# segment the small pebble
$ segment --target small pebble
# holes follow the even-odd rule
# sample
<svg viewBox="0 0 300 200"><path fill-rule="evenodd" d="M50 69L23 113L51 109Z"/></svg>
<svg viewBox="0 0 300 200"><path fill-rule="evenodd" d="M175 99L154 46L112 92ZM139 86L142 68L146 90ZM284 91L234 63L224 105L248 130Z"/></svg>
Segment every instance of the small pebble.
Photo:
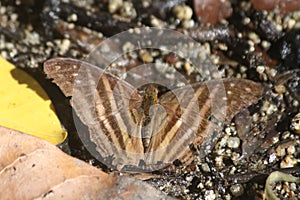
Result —
<svg viewBox="0 0 300 200"><path fill-rule="evenodd" d="M261 43L262 47L266 49L270 47L271 43L267 41L263 40Z"/></svg>
<svg viewBox="0 0 300 200"><path fill-rule="evenodd" d="M272 114L278 110L276 106L277 105L275 105L268 101L264 101L263 105L261 109L262 109L262 111L266 112L267 115L271 115Z"/></svg>
<svg viewBox="0 0 300 200"><path fill-rule="evenodd" d="M186 181L191 182L193 178L193 176L188 176L184 179L186 179Z"/></svg>
<svg viewBox="0 0 300 200"><path fill-rule="evenodd" d="M229 174L234 175L236 172L237 168L236 167L232 167L230 170Z"/></svg>
<svg viewBox="0 0 300 200"><path fill-rule="evenodd" d="M285 93L286 91L286 87L285 86L280 84L281 85L276 85L275 88L276 93L281 94Z"/></svg>
<svg viewBox="0 0 300 200"><path fill-rule="evenodd" d="M232 162L233 160L234 165L238 165L239 163L239 158L242 156L238 153L234 152L232 152L231 157Z"/></svg>
<svg viewBox="0 0 300 200"><path fill-rule="evenodd" d="M297 189L296 183L291 183L290 186L290 190L292 191L296 191Z"/></svg>
<svg viewBox="0 0 300 200"><path fill-rule="evenodd" d="M216 199L216 195L213 190L207 190L205 193L205 200L215 200Z"/></svg>
<svg viewBox="0 0 300 200"><path fill-rule="evenodd" d="M132 42L127 41L122 47L122 48L123 53L126 53L130 51L134 50L135 47L134 44L130 43Z"/></svg>
<svg viewBox="0 0 300 200"><path fill-rule="evenodd" d="M110 0L108 5L108 9L110 13L114 13L121 8L123 4L123 0Z"/></svg>
<svg viewBox="0 0 300 200"><path fill-rule="evenodd" d="M188 6L176 5L178 6L174 6L173 11L174 14L178 19L183 20L190 20L193 14L193 10Z"/></svg>
<svg viewBox="0 0 300 200"><path fill-rule="evenodd" d="M227 45L225 44L219 43L221 44L218 44L219 49L225 51L229 50L228 49Z"/></svg>
<svg viewBox="0 0 300 200"><path fill-rule="evenodd" d="M190 28L194 27L195 23L194 20L186 20L182 21L182 27L187 29Z"/></svg>
<svg viewBox="0 0 300 200"><path fill-rule="evenodd" d="M277 154L273 153L269 156L269 158L268 162L271 163L275 161L276 159L276 155Z"/></svg>
<svg viewBox="0 0 300 200"><path fill-rule="evenodd" d="M287 149L287 153L290 155L294 154L296 151L296 150L295 146L289 146Z"/></svg>
<svg viewBox="0 0 300 200"><path fill-rule="evenodd" d="M290 132L288 131L284 131L282 134L281 138L283 139L281 140L284 140L290 137Z"/></svg>
<svg viewBox="0 0 300 200"><path fill-rule="evenodd" d="M279 145L276 149L276 156L278 157L282 157L286 155L285 148L283 148L280 146Z"/></svg>
<svg viewBox="0 0 300 200"><path fill-rule="evenodd" d="M273 69L271 69L269 70L269 74L271 77L275 77L277 74L277 70Z"/></svg>
<svg viewBox="0 0 300 200"><path fill-rule="evenodd" d="M230 190L233 196L237 197L241 196L244 192L244 189L242 185L240 184L234 184L236 185L232 185L230 188Z"/></svg>
<svg viewBox="0 0 300 200"><path fill-rule="evenodd" d="M225 147L228 139L225 135L224 137L222 137L219 143L218 143L220 147Z"/></svg>
<svg viewBox="0 0 300 200"><path fill-rule="evenodd" d="M197 188L202 189L204 188L204 186L202 182L200 182L197 186Z"/></svg>
<svg viewBox="0 0 300 200"><path fill-rule="evenodd" d="M292 104L294 107L298 107L299 105L299 101L295 100L293 100Z"/></svg>
<svg viewBox="0 0 300 200"><path fill-rule="evenodd" d="M76 22L78 18L76 14L75 13L71 14L68 18L68 22Z"/></svg>
<svg viewBox="0 0 300 200"><path fill-rule="evenodd" d="M120 9L120 14L123 18L124 17L132 19L136 18L137 14L135 9L132 3L130 2L124 2L122 7Z"/></svg>
<svg viewBox="0 0 300 200"><path fill-rule="evenodd" d="M291 168L295 166L298 162L297 163L297 158L296 160L293 156L287 155L289 156L286 156L284 160L280 163L280 168Z"/></svg>
<svg viewBox="0 0 300 200"><path fill-rule="evenodd" d="M255 33L254 32L250 32L248 36L249 36L249 37L253 42L257 44L260 43L260 39L258 35Z"/></svg>
<svg viewBox="0 0 300 200"><path fill-rule="evenodd" d="M289 19L287 25L288 29L291 29L295 26L296 22L294 19Z"/></svg>
<svg viewBox="0 0 300 200"><path fill-rule="evenodd" d="M58 47L60 48L59 52L62 56L64 54L69 50L71 43L69 39L63 39L63 40L60 46Z"/></svg>
<svg viewBox="0 0 300 200"><path fill-rule="evenodd" d="M295 115L291 122L291 127L290 125L291 130L292 130L296 133L300 134L300 113L299 113Z"/></svg>
<svg viewBox="0 0 300 200"><path fill-rule="evenodd" d="M259 76L260 80L265 81L269 80L268 79L268 77L265 73L261 73L263 74L259 74L261 75Z"/></svg>
<svg viewBox="0 0 300 200"><path fill-rule="evenodd" d="M230 148L238 148L240 145L240 139L237 137L229 137L227 142L227 146Z"/></svg>
<svg viewBox="0 0 300 200"><path fill-rule="evenodd" d="M215 158L216 167L220 168L224 166L223 157L224 156L219 156Z"/></svg>
<svg viewBox="0 0 300 200"><path fill-rule="evenodd" d="M251 21L252 20L248 17L245 17L242 22L243 22L244 25L248 25Z"/></svg>
<svg viewBox="0 0 300 200"><path fill-rule="evenodd" d="M231 135L231 129L232 128L228 127L226 129L225 127L225 132L230 135Z"/></svg>
<svg viewBox="0 0 300 200"><path fill-rule="evenodd" d="M11 13L11 17L10 15L12 21L16 21L18 17L18 15L14 13L12 15Z"/></svg>
<svg viewBox="0 0 300 200"><path fill-rule="evenodd" d="M145 51L141 53L140 57L142 60L143 61L147 63L149 63L153 62L153 57L148 53L150 52Z"/></svg>
<svg viewBox="0 0 300 200"><path fill-rule="evenodd" d="M260 74L261 74L265 71L265 67L263 66L257 66L256 71Z"/></svg>
<svg viewBox="0 0 300 200"><path fill-rule="evenodd" d="M210 172L210 169L207 163L203 163L202 165L201 163L201 169L205 172Z"/></svg>
<svg viewBox="0 0 300 200"><path fill-rule="evenodd" d="M162 28L165 27L165 23L163 21L156 17L152 15L151 14L150 21L151 25L154 27Z"/></svg>
<svg viewBox="0 0 300 200"><path fill-rule="evenodd" d="M6 7L2 6L4 7L0 7L0 14L2 15L6 13Z"/></svg>
<svg viewBox="0 0 300 200"><path fill-rule="evenodd" d="M189 62L185 62L184 64L184 68L188 75L190 75L193 71L193 69L190 63Z"/></svg>
<svg viewBox="0 0 300 200"><path fill-rule="evenodd" d="M40 37L38 33L37 32L25 31L25 35L26 39L30 44L35 45L39 44L40 40Z"/></svg>

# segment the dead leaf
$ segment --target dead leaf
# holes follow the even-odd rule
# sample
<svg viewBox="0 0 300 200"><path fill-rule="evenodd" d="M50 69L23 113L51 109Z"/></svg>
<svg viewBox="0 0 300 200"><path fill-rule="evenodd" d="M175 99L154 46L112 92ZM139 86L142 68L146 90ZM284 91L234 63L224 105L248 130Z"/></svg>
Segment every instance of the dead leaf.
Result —
<svg viewBox="0 0 300 200"><path fill-rule="evenodd" d="M51 101L46 93L36 80L24 71L16 67L4 59L0 55L0 125L42 138L54 144L58 144L63 142L67 136L67 133L62 128L60 122L52 108Z"/></svg>
<svg viewBox="0 0 300 200"><path fill-rule="evenodd" d="M20 199L24 200L35 199L105 199L172 199L148 184L129 177L119 177L108 174L82 161L72 157L64 153L58 148L44 140L28 135L0 126L0 199L5 200Z"/></svg>
<svg viewBox="0 0 300 200"><path fill-rule="evenodd" d="M216 24L222 20L231 16L232 12L231 4L227 1L217 0L195 0L193 1L195 14L202 23L207 23Z"/></svg>

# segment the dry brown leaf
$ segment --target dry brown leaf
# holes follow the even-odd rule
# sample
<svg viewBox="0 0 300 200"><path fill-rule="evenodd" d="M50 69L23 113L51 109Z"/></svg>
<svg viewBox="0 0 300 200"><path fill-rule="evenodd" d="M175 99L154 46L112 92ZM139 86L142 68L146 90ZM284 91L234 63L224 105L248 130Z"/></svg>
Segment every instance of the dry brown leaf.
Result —
<svg viewBox="0 0 300 200"><path fill-rule="evenodd" d="M223 19L227 18L232 15L232 10L231 5L229 1L215 0L195 0L193 1L195 13L199 20L203 23L207 23L216 24L222 20Z"/></svg>
<svg viewBox="0 0 300 200"><path fill-rule="evenodd" d="M0 200L20 199L24 200L29 199L113 199L164 199L168 198L162 192L158 191L149 185L145 183L129 177L118 177L110 175L82 161L72 157L64 153L59 149L51 144L41 139L6 128L0 126Z"/></svg>

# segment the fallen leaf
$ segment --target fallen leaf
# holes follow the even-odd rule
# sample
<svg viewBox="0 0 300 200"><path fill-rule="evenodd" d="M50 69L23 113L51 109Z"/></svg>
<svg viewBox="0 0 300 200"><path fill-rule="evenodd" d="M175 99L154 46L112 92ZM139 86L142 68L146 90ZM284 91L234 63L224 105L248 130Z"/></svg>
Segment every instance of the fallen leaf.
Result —
<svg viewBox="0 0 300 200"><path fill-rule="evenodd" d="M299 184L300 182L300 178L298 177L292 176L292 175L277 171L273 172L272 172L268 177L266 181L265 190L264 195L265 193L265 199L268 200L280 200L276 195L272 188L276 183L277 182L293 182L297 184Z"/></svg>
<svg viewBox="0 0 300 200"><path fill-rule="evenodd" d="M143 182L130 177L114 176L106 173L82 161L72 157L64 153L55 146L46 141L29 135L23 134L17 131L0 126L0 199L4 200L23 199L21 200L42 199L66 199L64 200L84 199L172 199L149 185Z"/></svg>
<svg viewBox="0 0 300 200"><path fill-rule="evenodd" d="M205 23L217 24L219 22L223 19L227 18L231 16L232 12L231 4L227 1L217 0L195 0L193 1L195 14L200 21L200 22Z"/></svg>
<svg viewBox="0 0 300 200"><path fill-rule="evenodd" d="M22 70L17 68L7 61L0 57L0 125L42 138L54 144L58 144L64 141L67 135L65 131L63 131L60 123L54 111L51 107L51 102L47 95L40 85L29 75Z"/></svg>

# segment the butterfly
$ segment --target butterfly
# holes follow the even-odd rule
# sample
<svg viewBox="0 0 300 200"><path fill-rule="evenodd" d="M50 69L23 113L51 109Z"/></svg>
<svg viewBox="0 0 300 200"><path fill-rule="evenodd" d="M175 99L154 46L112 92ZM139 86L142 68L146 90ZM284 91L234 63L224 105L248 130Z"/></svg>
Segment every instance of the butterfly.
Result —
<svg viewBox="0 0 300 200"><path fill-rule="evenodd" d="M212 80L187 85L170 90L159 96L157 86L152 83L137 88L124 79L119 77L92 64L71 58L54 58L44 62L44 71L49 79L53 80L67 97L71 97L71 104L77 116L89 128L89 140L93 145L87 144L87 148L99 159L107 165L118 170L130 170L134 171L159 169L167 166L178 160L183 164L189 164L193 159L193 153L190 146L199 147L201 155L210 149L218 138L223 123L227 123L242 109L256 103L263 93L263 86L250 80L233 78ZM140 92L141 87L144 92Z"/></svg>

